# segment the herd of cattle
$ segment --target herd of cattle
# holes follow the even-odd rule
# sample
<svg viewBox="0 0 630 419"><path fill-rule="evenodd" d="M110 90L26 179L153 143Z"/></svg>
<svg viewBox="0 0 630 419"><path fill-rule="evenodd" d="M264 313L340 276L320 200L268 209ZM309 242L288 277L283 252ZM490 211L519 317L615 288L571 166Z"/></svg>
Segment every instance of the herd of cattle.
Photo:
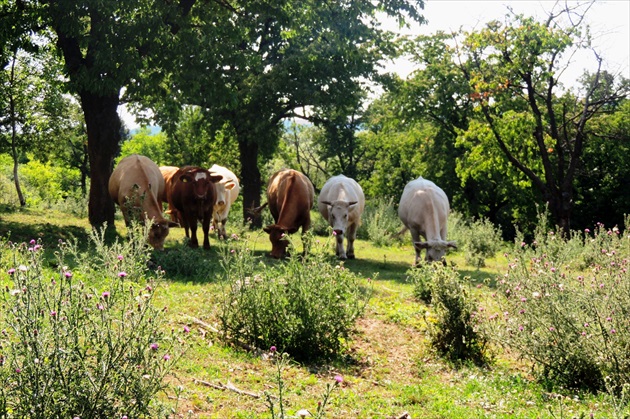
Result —
<svg viewBox="0 0 630 419"><path fill-rule="evenodd" d="M160 167L147 157L134 154L121 159L109 178L109 193L113 200L119 205L127 226L133 220L143 223L147 219L152 221L148 239L150 245L161 251L170 227L183 227L190 246L196 249L199 245L196 232L198 223L202 226L204 249L210 248L209 235L211 223L219 238L227 238L225 226L230 208L240 193L239 179L229 169L214 164L209 170L196 166L173 167L165 166ZM421 250L426 249L425 261L442 260L448 248L456 248L455 242L446 240L449 202L445 192L430 181L419 177L406 185L400 200L398 214L405 228L400 232L410 231L416 254L415 263L419 263ZM288 243L284 236L301 230L304 234L310 227L311 222L310 211L314 204L315 192L312 183L304 174L292 169L283 169L273 174L268 183L266 193L268 206L275 222L263 228L269 235L272 246L270 257L280 258L285 255ZM336 240L336 255L341 259L355 259L354 243L365 205L365 198L361 186L354 180L343 175L330 177L322 188L318 198L318 210L331 226ZM170 220L164 217L162 203L167 203ZM344 249L344 237L348 245Z"/></svg>

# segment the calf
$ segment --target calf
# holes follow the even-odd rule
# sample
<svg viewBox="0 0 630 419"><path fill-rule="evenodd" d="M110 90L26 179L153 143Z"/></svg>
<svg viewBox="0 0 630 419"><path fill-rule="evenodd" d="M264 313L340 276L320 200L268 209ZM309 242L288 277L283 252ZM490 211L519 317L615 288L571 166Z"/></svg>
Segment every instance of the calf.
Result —
<svg viewBox="0 0 630 419"><path fill-rule="evenodd" d="M149 232L148 241L151 246L162 251L165 238L169 233L169 228L176 224L165 219L162 214L162 204L161 200L164 195L165 183L157 165L147 157L134 154L122 159L111 174L108 185L108 190L111 197L120 207L127 227L134 220L144 224L146 219L151 220L152 224Z"/></svg>
<svg viewBox="0 0 630 419"><path fill-rule="evenodd" d="M406 229L410 231L416 254L415 263L419 263L421 249L426 249L425 261L429 262L442 260L448 248L456 248L455 242L446 241L447 233L447 220L450 209L448 198L442 189L430 181L420 177L406 184L402 194L399 205L398 214ZM426 238L425 242L420 242L420 236Z"/></svg>
<svg viewBox="0 0 630 419"><path fill-rule="evenodd" d="M339 175L330 178L324 185L320 193L318 200L318 208L323 217L328 221L333 230L336 240L336 255L341 259L355 259L354 246L354 242L356 238L356 233L361 221L361 216L364 209L365 201L364 195L361 187L356 181L343 175ZM347 239L347 254L343 244L344 235Z"/></svg>
<svg viewBox="0 0 630 419"><path fill-rule="evenodd" d="M222 176L211 175L208 170L194 166L186 166L181 168L173 175L172 188L169 194L169 205L176 209L179 213L185 230L186 236L190 238L189 246L193 248L199 247L196 234L197 226L197 222L201 220L203 235L203 248L209 250L210 246L208 234L212 215L213 207L216 202L216 196L215 183L221 180ZM187 231L190 229L190 236Z"/></svg>
<svg viewBox="0 0 630 419"><path fill-rule="evenodd" d="M269 235L272 246L271 257L280 258L285 255L288 242L282 238L286 234L294 234L301 226L303 235L309 229L311 224L310 213L314 200L314 189L312 183L304 174L292 169L284 169L273 174L268 183L267 190L267 203L275 223L264 228Z"/></svg>

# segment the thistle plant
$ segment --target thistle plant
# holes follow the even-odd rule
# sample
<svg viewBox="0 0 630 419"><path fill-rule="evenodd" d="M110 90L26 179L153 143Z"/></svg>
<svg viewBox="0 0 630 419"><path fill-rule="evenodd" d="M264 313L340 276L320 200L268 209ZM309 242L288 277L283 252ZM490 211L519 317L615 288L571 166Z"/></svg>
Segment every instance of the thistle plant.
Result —
<svg viewBox="0 0 630 419"><path fill-rule="evenodd" d="M630 344L630 322L627 315L630 310L630 235L615 227L608 229L599 224L593 231L573 232L570 238L563 239L540 228L530 244L518 240L513 254L508 255L510 262L508 270L499 280L492 305L499 307L498 311L485 316L485 326L496 341L517 351L532 361L540 379L553 387L581 388L593 391L606 390L621 394L630 383L630 360L627 355Z"/></svg>
<svg viewBox="0 0 630 419"><path fill-rule="evenodd" d="M333 391L343 383L343 377L340 375L335 375L333 383L327 383L326 388L319 401L314 415L306 409L301 409L295 412L295 416L287 416L285 409L285 384L282 375L283 371L290 365L292 361L288 353L279 353L274 345L270 347L269 354L269 359L275 363L276 369L275 379L278 390L278 395L276 399L266 391L265 396L269 412L272 419L285 419L291 417L303 418L308 417L312 417L316 419L320 419L324 418L327 404Z"/></svg>
<svg viewBox="0 0 630 419"><path fill-rule="evenodd" d="M0 418L45 418L58 417L85 418L108 417L155 417L164 413L156 398L157 393L165 389L164 379L183 352L183 332L166 329L164 309L155 308L153 300L161 279L161 271L150 277L134 262L126 260L129 249L117 243L108 248L96 235L93 239L99 251L98 263L79 253L75 244L61 242L58 247L56 268L46 267L41 245L34 240L27 244L0 243L2 253L11 257L4 257L0 281L2 285L0 315Z"/></svg>

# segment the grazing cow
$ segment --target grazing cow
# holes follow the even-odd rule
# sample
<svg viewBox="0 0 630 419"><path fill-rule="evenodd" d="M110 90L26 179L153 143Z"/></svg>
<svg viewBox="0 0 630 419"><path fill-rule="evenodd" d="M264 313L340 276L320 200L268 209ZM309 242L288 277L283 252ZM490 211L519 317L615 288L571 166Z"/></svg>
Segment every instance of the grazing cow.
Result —
<svg viewBox="0 0 630 419"><path fill-rule="evenodd" d="M170 205L169 196L172 189L174 176L179 169L179 167L173 166L160 166L159 168L165 183L164 193L160 201L169 203L168 209L166 212L170 217L172 221L177 223L181 226L183 226L183 221L180 214L178 210Z"/></svg>
<svg viewBox="0 0 630 419"><path fill-rule="evenodd" d="M272 246L271 257L280 258L285 255L288 242L283 239L284 234L294 234L301 226L303 235L310 227L310 213L314 200L314 189L312 183L304 174L292 169L285 169L277 172L270 178L267 188L267 204L276 223L263 228L269 235Z"/></svg>
<svg viewBox="0 0 630 419"><path fill-rule="evenodd" d="M419 263L421 249L426 249L426 255L425 260L429 262L442 260L448 248L456 248L455 242L446 241L447 233L447 218L450 210L448 198L442 189L430 181L419 177L406 185L402 194L399 205L398 214L406 229L410 230L416 254L415 264ZM426 238L425 242L420 242L420 236Z"/></svg>
<svg viewBox="0 0 630 419"><path fill-rule="evenodd" d="M189 246L193 248L199 247L196 233L197 227L197 222L201 220L203 235L203 245L204 249L209 249L210 245L208 236L210 224L212 216L213 207L216 201L216 196L215 183L221 180L221 176L211 175L208 170L194 166L184 166L173 175L172 188L169 193L169 205L177 210L180 214L187 238L190 237ZM190 236L187 234L190 228Z"/></svg>
<svg viewBox="0 0 630 419"><path fill-rule="evenodd" d="M354 180L343 175L339 175L330 178L324 185L320 193L318 200L318 208L323 217L327 220L332 228L336 238L336 255L341 259L355 259L354 246L354 242L356 238L356 231L361 222L361 216L364 210L365 200L363 191L360 185ZM347 238L347 254L343 244L344 234Z"/></svg>
<svg viewBox="0 0 630 419"><path fill-rule="evenodd" d="M149 244L156 249L162 250L165 238L169 233L169 228L176 224L165 219L162 214L162 199L165 187L163 178L157 165L147 157L134 154L122 159L111 174L108 185L108 190L111 197L120 207L127 227L134 220L144 224L146 218L152 221L148 238Z"/></svg>
<svg viewBox="0 0 630 419"><path fill-rule="evenodd" d="M225 239L227 235L225 227L227 221L230 208L237 198L240 190L240 186L239 181L235 174L227 168L215 164L209 169L210 175L220 175L223 177L221 181L215 185L217 194L217 201L214 207L212 221L213 226L216 231L219 238Z"/></svg>

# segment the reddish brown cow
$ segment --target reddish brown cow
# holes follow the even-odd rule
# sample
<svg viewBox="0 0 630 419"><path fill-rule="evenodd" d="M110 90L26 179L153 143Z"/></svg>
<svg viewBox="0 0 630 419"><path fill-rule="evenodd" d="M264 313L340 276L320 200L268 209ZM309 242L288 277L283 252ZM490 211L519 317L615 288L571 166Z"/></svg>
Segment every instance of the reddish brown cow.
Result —
<svg viewBox="0 0 630 419"><path fill-rule="evenodd" d="M221 180L223 176L211 175L208 170L194 166L184 166L177 171L173 177L172 184L172 188L168 193L169 206L174 208L179 212L187 238L189 236L188 231L190 228L190 236L189 247L196 248L199 246L196 234L197 222L201 220L204 239L203 245L204 249L209 249L210 245L208 236L210 224L212 219L213 207L216 201L216 196L215 183Z"/></svg>
<svg viewBox="0 0 630 419"><path fill-rule="evenodd" d="M147 218L152 221L148 239L150 245L159 250L163 249L164 240L169 233L169 228L177 224L168 221L162 215L162 205L161 200L164 189L164 182L157 165L147 157L133 154L123 158L118 164L109 179L108 190L111 197L120 207L127 226L134 220L143 224Z"/></svg>
<svg viewBox="0 0 630 419"><path fill-rule="evenodd" d="M267 193L267 204L276 223L263 228L269 235L272 246L271 257L280 258L285 255L288 242L283 239L284 234L294 234L301 226L303 235L310 227L310 213L314 200L314 189L312 183L304 174L292 169L284 169L275 173L268 182Z"/></svg>

